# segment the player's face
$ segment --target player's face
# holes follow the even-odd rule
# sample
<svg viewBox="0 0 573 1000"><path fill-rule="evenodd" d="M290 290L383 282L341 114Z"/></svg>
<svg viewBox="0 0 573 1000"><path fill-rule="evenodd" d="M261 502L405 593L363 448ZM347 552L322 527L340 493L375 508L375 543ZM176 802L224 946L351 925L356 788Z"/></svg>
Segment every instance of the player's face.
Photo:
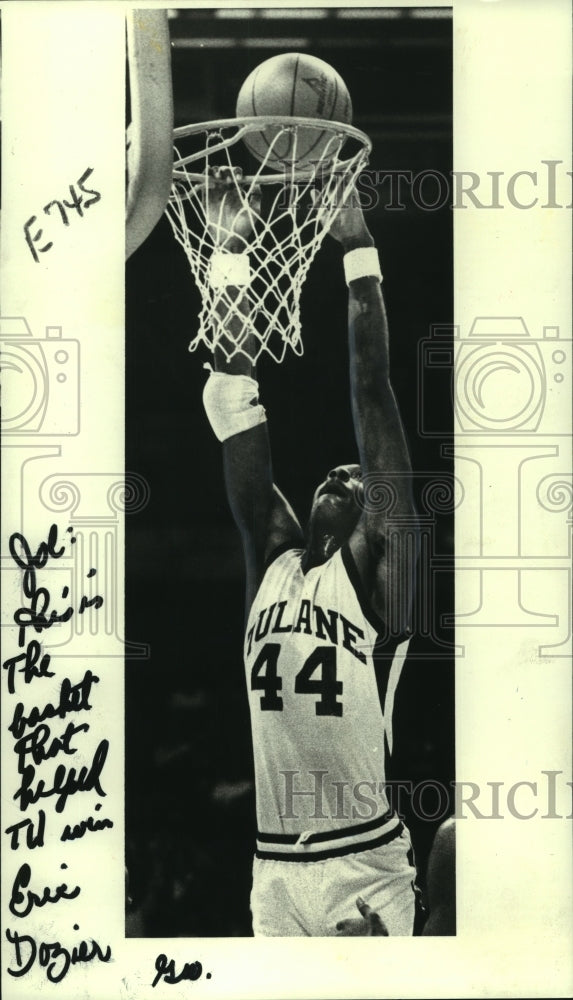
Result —
<svg viewBox="0 0 573 1000"><path fill-rule="evenodd" d="M362 476L360 466L354 464L337 466L330 471L323 482L319 485L314 494L311 512L311 520L319 516L321 521L332 526L333 533L350 533L355 526L363 508L362 500L363 494Z"/></svg>

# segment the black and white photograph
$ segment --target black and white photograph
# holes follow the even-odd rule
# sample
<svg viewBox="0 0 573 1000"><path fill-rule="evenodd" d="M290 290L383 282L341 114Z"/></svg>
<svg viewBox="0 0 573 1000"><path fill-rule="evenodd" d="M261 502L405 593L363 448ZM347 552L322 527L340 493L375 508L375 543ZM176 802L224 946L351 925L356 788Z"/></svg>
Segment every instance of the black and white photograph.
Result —
<svg viewBox="0 0 573 1000"><path fill-rule="evenodd" d="M166 217L127 264L126 462L151 484L150 503L126 527L126 634L151 642L147 662L128 661L126 677L126 805L130 923L144 935L326 936L359 915L358 896L393 934L420 932L428 915L424 887L428 856L437 828L453 813L454 747L453 629L442 624L453 614L453 513L456 501L451 452L454 416L444 365L420 388L417 376L419 350L453 354L453 219L440 188L452 171L452 10L386 11L380 8L170 10L175 129L195 121L213 124L180 140L181 164ZM249 285L217 278L214 268L250 266ZM456 933L452 857L449 912L443 933ZM419 426L419 389L434 426ZM278 125L257 126L261 114L279 117ZM304 119L325 119L330 127L305 126ZM185 166L185 141L196 159Z"/></svg>
<svg viewBox="0 0 573 1000"><path fill-rule="evenodd" d="M2 993L6 997L188 998L567 996L571 989L571 508L571 248L571 9L565 0L446 0L362 3L106 3L14 2L1 5L0 371L2 382Z"/></svg>

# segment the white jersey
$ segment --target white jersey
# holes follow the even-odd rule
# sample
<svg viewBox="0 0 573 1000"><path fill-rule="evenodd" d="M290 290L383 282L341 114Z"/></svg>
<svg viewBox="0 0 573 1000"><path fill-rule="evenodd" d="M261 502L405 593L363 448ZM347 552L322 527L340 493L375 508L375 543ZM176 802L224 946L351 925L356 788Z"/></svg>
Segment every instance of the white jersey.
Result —
<svg viewBox="0 0 573 1000"><path fill-rule="evenodd" d="M303 573L301 566L302 549L290 549L277 556L268 567L250 611L245 638L244 655L251 716L255 766L258 828L257 857L290 860L317 860L379 846L399 835L404 826L390 810L385 789L385 759L392 746L391 720L394 694L406 654L409 638L384 636L384 624L373 610L363 589L349 546L345 545L323 564Z"/></svg>

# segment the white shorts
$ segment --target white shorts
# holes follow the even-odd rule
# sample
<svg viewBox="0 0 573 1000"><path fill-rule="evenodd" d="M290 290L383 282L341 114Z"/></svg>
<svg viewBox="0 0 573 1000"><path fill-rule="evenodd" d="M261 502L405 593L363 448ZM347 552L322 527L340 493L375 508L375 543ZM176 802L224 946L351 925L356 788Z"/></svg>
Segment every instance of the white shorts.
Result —
<svg viewBox="0 0 573 1000"><path fill-rule="evenodd" d="M377 848L314 862L306 861L299 862L254 858L251 898L254 936L330 936L335 934L339 920L360 917L355 902L358 894L381 916L391 936L410 936L413 932L415 901L414 884L416 871L411 861L412 856L410 836L405 827L399 836Z"/></svg>

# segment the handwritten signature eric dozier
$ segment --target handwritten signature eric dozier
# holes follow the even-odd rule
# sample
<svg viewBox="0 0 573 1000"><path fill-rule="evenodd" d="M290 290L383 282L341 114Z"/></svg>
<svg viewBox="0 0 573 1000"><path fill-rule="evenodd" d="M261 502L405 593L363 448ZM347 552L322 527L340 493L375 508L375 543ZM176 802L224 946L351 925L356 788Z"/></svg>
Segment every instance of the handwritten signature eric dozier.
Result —
<svg viewBox="0 0 573 1000"><path fill-rule="evenodd" d="M40 967L45 968L47 979L55 984L62 981L72 965L87 963L94 960L106 963L110 961L112 953L110 945L100 946L96 940L87 941L83 940L70 948L65 946L58 941L50 942L37 942L31 935L14 932L6 928L6 939L13 945L15 968L8 966L7 973L16 978L26 975L37 962ZM80 927L74 923L74 931Z"/></svg>

